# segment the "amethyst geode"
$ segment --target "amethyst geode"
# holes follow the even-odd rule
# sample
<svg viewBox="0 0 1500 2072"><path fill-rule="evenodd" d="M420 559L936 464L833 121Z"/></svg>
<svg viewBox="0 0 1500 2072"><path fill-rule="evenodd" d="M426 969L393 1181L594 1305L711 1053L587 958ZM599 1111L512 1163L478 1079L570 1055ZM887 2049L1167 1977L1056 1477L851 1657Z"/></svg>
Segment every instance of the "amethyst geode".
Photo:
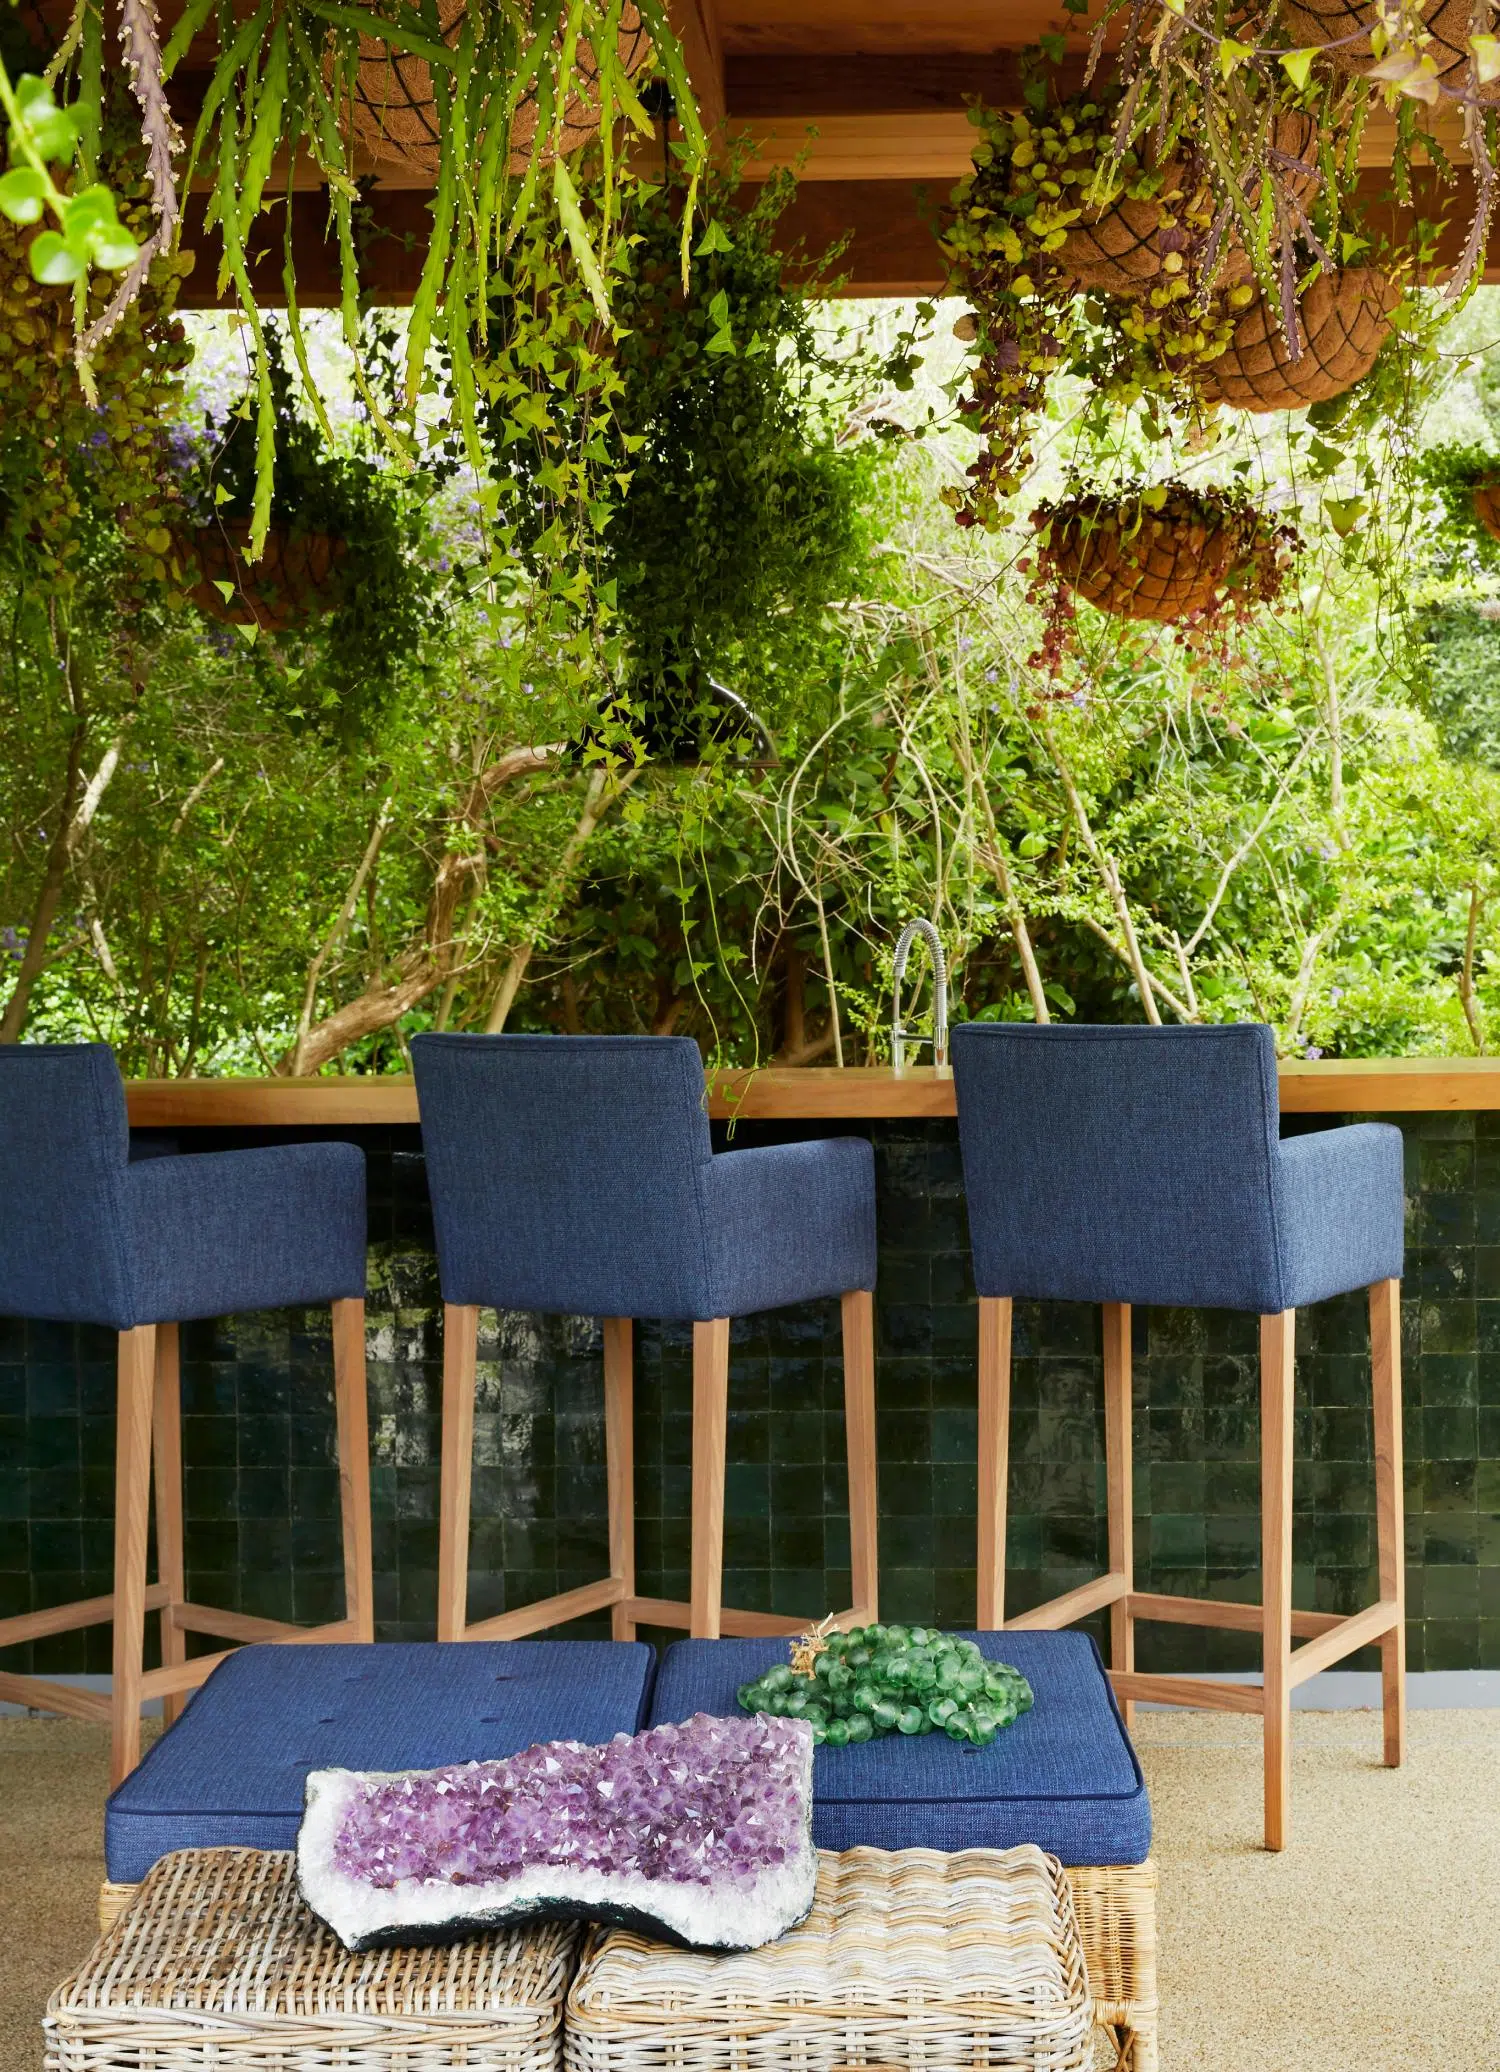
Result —
<svg viewBox="0 0 1500 2072"><path fill-rule="evenodd" d="M683 1724L661 1726L599 1746L555 1741L508 1758L411 1772L312 1771L297 1850L304 1899L351 1950L443 1942L523 1920L568 1918L616 1923L695 1949L748 1949L770 1941L806 1917L815 1892L816 1858L811 1839L812 1732L801 1721L769 1717L724 1719L700 1714Z"/></svg>

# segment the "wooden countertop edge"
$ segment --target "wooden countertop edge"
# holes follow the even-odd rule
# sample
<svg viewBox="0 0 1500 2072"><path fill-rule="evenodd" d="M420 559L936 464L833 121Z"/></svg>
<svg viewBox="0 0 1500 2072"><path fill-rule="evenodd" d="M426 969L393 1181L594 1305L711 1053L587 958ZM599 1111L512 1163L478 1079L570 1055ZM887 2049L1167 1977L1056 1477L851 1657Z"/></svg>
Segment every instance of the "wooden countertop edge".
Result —
<svg viewBox="0 0 1500 2072"><path fill-rule="evenodd" d="M415 1123L418 1119L415 1089L409 1077L372 1078L139 1080L126 1083L130 1121L137 1127L343 1126ZM717 1074L708 1082L711 1115L759 1120L842 1120L943 1118L955 1114L953 1081L927 1066L896 1075L887 1068L768 1069ZM1416 1058L1396 1060L1296 1061L1280 1067L1282 1112L1339 1114L1500 1110L1500 1059Z"/></svg>

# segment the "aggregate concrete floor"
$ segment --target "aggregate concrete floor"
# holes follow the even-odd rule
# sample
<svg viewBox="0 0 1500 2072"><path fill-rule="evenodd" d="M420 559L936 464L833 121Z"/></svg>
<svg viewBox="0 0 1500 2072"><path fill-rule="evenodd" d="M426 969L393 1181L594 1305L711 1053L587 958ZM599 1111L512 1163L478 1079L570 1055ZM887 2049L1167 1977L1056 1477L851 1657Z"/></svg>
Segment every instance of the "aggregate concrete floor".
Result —
<svg viewBox="0 0 1500 2072"><path fill-rule="evenodd" d="M1259 1850L1260 1788L1256 1721L1231 1715L1142 1713L1136 1736L1153 1795L1162 1893L1162 2072L1500 2072L1500 1710L1413 1713L1409 1764L1401 1773L1379 1767L1379 1719L1367 1713L1298 1714L1294 1724L1293 1845L1279 1858ZM107 1767L102 1729L62 1722L0 1719L0 2072L38 2072L41 2012L50 1989L90 1947L101 1868L100 1816Z"/></svg>

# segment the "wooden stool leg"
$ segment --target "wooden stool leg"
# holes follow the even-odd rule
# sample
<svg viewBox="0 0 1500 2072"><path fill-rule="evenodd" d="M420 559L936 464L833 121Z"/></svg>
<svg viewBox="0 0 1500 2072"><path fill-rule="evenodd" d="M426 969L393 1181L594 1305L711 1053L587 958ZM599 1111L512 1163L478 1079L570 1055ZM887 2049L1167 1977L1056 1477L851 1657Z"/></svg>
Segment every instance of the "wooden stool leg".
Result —
<svg viewBox="0 0 1500 2072"><path fill-rule="evenodd" d="M158 1578L168 1593L160 1612L160 1649L163 1666L177 1666L186 1660L186 1635L176 1618L177 1607L186 1601L183 1508L179 1336L176 1323L156 1326L152 1447L154 1467ZM170 1727L180 1714L186 1701L185 1694L172 1693L163 1697L163 1722Z"/></svg>
<svg viewBox="0 0 1500 2072"><path fill-rule="evenodd" d="M846 1292L842 1298L842 1329L851 1562L851 1602L859 1623L868 1624L878 1620L878 1474L875 1422L874 1329L873 1294L868 1290Z"/></svg>
<svg viewBox="0 0 1500 2072"><path fill-rule="evenodd" d="M444 1305L443 1383L437 1627L439 1641L462 1641L467 1623L468 1562L478 1316L476 1306Z"/></svg>
<svg viewBox="0 0 1500 2072"><path fill-rule="evenodd" d="M1395 1628L1381 1637L1385 1764L1398 1767L1404 1759L1406 1719L1406 1675L1403 1450L1400 1348L1400 1281L1386 1280L1369 1289L1372 1354L1378 1566L1380 1599L1398 1607Z"/></svg>
<svg viewBox="0 0 1500 2072"><path fill-rule="evenodd" d="M1133 1588L1133 1502L1131 1308L1125 1304L1103 1305L1103 1357L1109 1566L1111 1574L1125 1577L1127 1591ZM1133 1619L1127 1597L1116 1600L1110 1607L1111 1669L1132 1673L1135 1666ZM1127 1730L1134 1727L1135 1701L1124 1699L1121 1707Z"/></svg>
<svg viewBox="0 0 1500 2072"><path fill-rule="evenodd" d="M628 1318L607 1318L603 1320L605 1418L610 1576L623 1583L626 1601L611 1606L612 1637L618 1641L633 1641L637 1630L627 1601L635 1597L635 1512L633 1430L633 1321Z"/></svg>
<svg viewBox="0 0 1500 2072"><path fill-rule="evenodd" d="M1288 1310L1261 1318L1263 1653L1265 1847L1277 1852L1286 1845L1289 1822L1290 1772L1290 1695L1295 1311Z"/></svg>
<svg viewBox="0 0 1500 2072"><path fill-rule="evenodd" d="M144 1325L119 1333L118 1347L112 1694L111 1705L111 1789L135 1768L140 1756L140 1713L143 1666L147 1550L151 1488L151 1452L156 1326Z"/></svg>
<svg viewBox="0 0 1500 2072"><path fill-rule="evenodd" d="M358 1642L374 1641L372 1530L364 1301L342 1298L332 1303L334 1382L346 1611Z"/></svg>
<svg viewBox="0 0 1500 2072"><path fill-rule="evenodd" d="M727 1427L727 1396L730 1320L720 1318L694 1323L693 1356L692 1495L691 1542L690 1636L716 1639L720 1636Z"/></svg>
<svg viewBox="0 0 1500 2072"><path fill-rule="evenodd" d="M1011 1298L979 1298L977 1626L984 1630L1000 1629L1004 1621L1012 1308Z"/></svg>

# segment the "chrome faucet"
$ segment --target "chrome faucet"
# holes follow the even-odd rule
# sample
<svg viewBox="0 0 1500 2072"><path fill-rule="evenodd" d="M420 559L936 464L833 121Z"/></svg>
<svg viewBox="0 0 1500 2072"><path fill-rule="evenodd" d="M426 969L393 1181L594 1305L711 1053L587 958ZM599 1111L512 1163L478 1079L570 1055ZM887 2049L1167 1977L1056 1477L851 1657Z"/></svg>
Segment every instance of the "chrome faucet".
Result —
<svg viewBox="0 0 1500 2072"><path fill-rule="evenodd" d="M946 960L940 936L932 923L923 917L907 922L898 939L893 958L892 1066L897 1073L905 1068L907 1044L933 1044L933 1064L941 1071L948 1068L948 978ZM927 946L932 960L934 985L933 1032L931 1037L917 1035L903 1027L901 1009L901 990L911 945L919 937Z"/></svg>

